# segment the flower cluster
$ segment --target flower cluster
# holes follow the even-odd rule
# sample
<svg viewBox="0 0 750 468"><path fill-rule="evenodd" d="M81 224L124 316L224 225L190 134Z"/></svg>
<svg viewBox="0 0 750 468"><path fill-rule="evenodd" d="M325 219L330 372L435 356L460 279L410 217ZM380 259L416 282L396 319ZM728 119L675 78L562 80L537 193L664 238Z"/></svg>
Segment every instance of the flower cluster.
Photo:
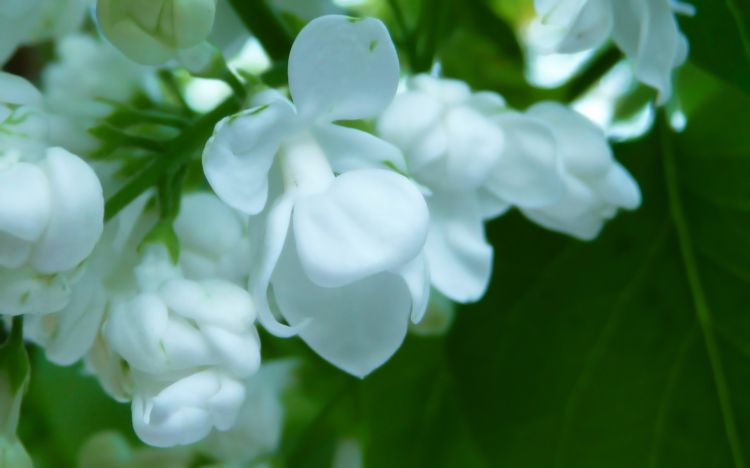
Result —
<svg viewBox="0 0 750 468"><path fill-rule="evenodd" d="M57 60L43 72L44 96L22 77L0 73L0 314L5 317L25 315L25 337L43 348L48 359L63 366L81 361L115 400L131 402L133 430L147 444L164 447L197 443L216 456L239 464L276 448L284 410L278 398L295 371L296 363L261 360L261 329L280 338L298 337L322 358L347 373L362 379L385 363L398 351L412 324L426 321L432 294L459 303L478 302L489 288L494 258L484 225L513 209L540 226L583 240L593 240L620 209L634 210L642 203L638 183L615 158L602 130L562 102L540 102L524 110L512 109L498 93L473 91L467 83L433 74L403 75L394 43L381 20L324 14L308 22L296 37L288 56L288 88L270 88L249 79L202 136L191 124L204 120L175 93L179 79L143 66L190 60L191 53L204 47L225 4L212 0L98 0L94 19L110 44L78 32L57 42ZM568 52L597 47L610 36L635 63L638 78L659 90L662 101L671 93L670 70L685 59L686 47L666 0L650 1L536 1L540 17L534 27L552 51ZM18 10L23 1L0 7L0 21L11 23L19 15L31 22L51 13L48 1L27 2L34 14ZM10 50L33 39L32 26L18 24L12 41L0 38ZM67 1L55 6L78 21L89 1ZM102 162L107 150L118 156ZM109 196L106 226L104 193ZM232 74L233 90L241 80Z"/></svg>
<svg viewBox="0 0 750 468"><path fill-rule="evenodd" d="M672 71L686 60L688 52L687 39L681 33L673 12L694 14L694 9L691 5L672 0L534 0L538 16L531 26L532 41L543 52L571 53L594 49L602 46L610 37L632 63L638 79L659 92L659 103L664 103L672 93Z"/></svg>

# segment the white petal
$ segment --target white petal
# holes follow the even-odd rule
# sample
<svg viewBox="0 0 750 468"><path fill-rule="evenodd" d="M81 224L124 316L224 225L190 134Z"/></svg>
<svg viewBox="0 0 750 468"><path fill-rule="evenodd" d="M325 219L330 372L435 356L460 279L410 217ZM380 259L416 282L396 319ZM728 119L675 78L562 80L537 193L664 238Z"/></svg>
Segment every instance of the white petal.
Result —
<svg viewBox="0 0 750 468"><path fill-rule="evenodd" d="M194 443L206 437L214 426L225 431L234 423L245 396L244 386L240 383L216 372L208 370L184 378L168 386L153 397L137 394L133 401L133 424L136 434L148 444L159 447L166 447Z"/></svg>
<svg viewBox="0 0 750 468"><path fill-rule="evenodd" d="M271 279L284 246L288 235L294 201L291 196L282 196L266 214L262 215L257 227L262 233L258 242L259 257L255 259L256 270L251 273L249 283L253 298L256 302L259 322L271 333L281 337L288 337L296 335L299 327L293 327L279 322L272 311L268 296Z"/></svg>
<svg viewBox="0 0 750 468"><path fill-rule="evenodd" d="M618 207L633 210L640 206L642 199L639 187L637 183L630 173L619 163L615 162L605 178L594 183L595 188L608 204Z"/></svg>
<svg viewBox="0 0 750 468"><path fill-rule="evenodd" d="M22 162L0 171L0 231L22 240L34 241L40 237L47 226L51 209L51 197L48 179L45 173L35 165Z"/></svg>
<svg viewBox="0 0 750 468"><path fill-rule="evenodd" d="M536 0L535 5L539 17L530 25L529 32L532 44L543 53L573 53L597 48L604 43L612 29L613 17L610 0L554 0L550 1Z"/></svg>
<svg viewBox="0 0 750 468"><path fill-rule="evenodd" d="M659 93L658 103L662 104L670 97L672 90L672 70L685 60L685 39L680 33L669 0L636 0L628 2L613 2L616 20L612 38L634 63L636 76L641 81L655 88Z"/></svg>
<svg viewBox="0 0 750 468"><path fill-rule="evenodd" d="M437 124L443 110L443 105L438 99L424 92L416 91L407 91L397 95L389 107L379 117L377 123L377 130L379 135L407 152Z"/></svg>
<svg viewBox="0 0 750 468"><path fill-rule="evenodd" d="M363 131L334 124L324 124L313 127L312 132L329 161L333 170L337 173L343 173L351 170L378 167L383 168L387 162L402 171L406 172L406 165L401 151L391 144L377 137Z"/></svg>
<svg viewBox="0 0 750 468"><path fill-rule="evenodd" d="M409 289L412 296L412 304L411 319L413 323L417 323L421 321L425 314L430 301L430 293L431 287L429 269L425 255L421 254L411 262L399 270L399 272Z"/></svg>
<svg viewBox="0 0 750 468"><path fill-rule="evenodd" d="M402 176L391 171L374 169L349 172L337 177L326 192L301 198L297 201L293 214L293 227L302 266L314 283L323 286L338 286L345 285L379 272L396 269L414 259L423 247L426 236L429 214L423 197L414 183Z"/></svg>
<svg viewBox="0 0 750 468"><path fill-rule="evenodd" d="M330 15L317 18L306 25L299 34L292 47L289 60L289 85L291 94L301 116L306 119L321 117L328 121L339 120L353 120L374 117L389 104L396 92L399 79L399 65L395 47L384 24L379 20L371 18L358 19L335 15Z"/></svg>
<svg viewBox="0 0 750 468"><path fill-rule="evenodd" d="M302 325L299 335L319 355L340 369L362 378L387 361L400 346L405 336L412 307L412 296L406 284L398 274L380 273L342 287L330 288L321 287L311 282L300 265L296 252L294 238L290 236L273 276L273 290L275 299L283 316L293 325Z"/></svg>
<svg viewBox="0 0 750 468"><path fill-rule="evenodd" d="M106 292L101 284L87 271L83 279L73 287L69 304L57 314L39 317L35 316L27 316L24 330L28 332L44 346L46 356L50 361L63 366L71 365L83 358L93 345L99 331L107 302ZM49 321L54 321L54 335L48 338L43 337L45 325Z"/></svg>
<svg viewBox="0 0 750 468"><path fill-rule="evenodd" d="M559 175L559 160L557 143L550 129L540 121L521 114L509 113L497 117L497 121L503 129L506 137L506 148L492 172L485 186L492 193L503 201L516 205L529 207L544 206L559 200L563 193L564 187Z"/></svg>
<svg viewBox="0 0 750 468"><path fill-rule="evenodd" d="M150 294L143 294L129 301L115 303L111 308L110 315L103 327L103 333L113 350L123 357L131 366L142 370L161 369L163 362L162 338L168 327L169 314L165 305L158 296Z"/></svg>
<svg viewBox="0 0 750 468"><path fill-rule="evenodd" d="M430 230L425 249L432 282L436 289L452 300L462 303L477 301L483 296L488 286L492 269L493 249L485 238L483 218L478 199L473 193L435 193L428 199L431 215Z"/></svg>
<svg viewBox="0 0 750 468"><path fill-rule="evenodd" d="M206 341L213 349L216 354L222 358L221 365L226 371L239 378L246 378L257 372L260 366L261 359L260 350L260 341L256 329L252 327L240 334L243 330L229 330L214 326L204 326L200 328Z"/></svg>
<svg viewBox="0 0 750 468"><path fill-rule="evenodd" d="M46 231L36 247L31 261L34 268L43 273L59 272L71 269L81 262L91 253L103 231L104 203L102 188L96 174L83 160L61 148L52 148L47 151L47 157L41 164L50 181L52 205L51 217Z"/></svg>
<svg viewBox="0 0 750 468"><path fill-rule="evenodd" d="M41 93L30 83L22 77L5 72L0 71L0 103L18 105L23 105L41 107L43 103L43 98Z"/></svg>
<svg viewBox="0 0 750 468"><path fill-rule="evenodd" d="M292 130L296 120L293 108L289 102L284 100L276 100L271 103L256 107L222 120L217 126L213 135L206 145L203 155L203 168L211 187L223 201L234 208L247 214L258 214L266 204L268 193L268 174L283 138Z"/></svg>
<svg viewBox="0 0 750 468"><path fill-rule="evenodd" d="M243 235L243 227L239 215L214 195L206 192L198 192L188 194L182 197L179 214L174 224L174 228L180 240L181 248L210 256L218 257L234 247L239 243Z"/></svg>
<svg viewBox="0 0 750 468"><path fill-rule="evenodd" d="M463 103L471 98L471 90L467 83L459 80L439 78L428 74L421 74L412 78L409 83L410 87L415 90L426 93L447 105L455 105Z"/></svg>
<svg viewBox="0 0 750 468"><path fill-rule="evenodd" d="M554 136L560 156L566 170L580 177L601 177L609 171L613 161L612 151L607 142L604 132L591 121L584 116L565 105L555 102L541 102L529 108L527 114L543 121L548 127Z"/></svg>

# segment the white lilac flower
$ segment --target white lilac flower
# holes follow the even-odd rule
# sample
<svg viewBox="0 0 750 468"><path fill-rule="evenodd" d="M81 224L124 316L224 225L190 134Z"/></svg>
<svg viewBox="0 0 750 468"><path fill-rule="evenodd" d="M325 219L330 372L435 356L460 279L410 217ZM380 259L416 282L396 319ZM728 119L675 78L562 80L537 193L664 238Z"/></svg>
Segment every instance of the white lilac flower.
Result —
<svg viewBox="0 0 750 468"><path fill-rule="evenodd" d="M47 124L41 97L36 89L23 79L3 72L0 77L0 188L0 276L3 280L0 287L0 314L49 313L64 307L68 297L67 279L57 274L71 272L91 253L102 232L104 204L101 185L94 172L83 160L61 148L46 148Z"/></svg>
<svg viewBox="0 0 750 468"><path fill-rule="evenodd" d="M95 346L105 314L112 298L133 294L137 287L133 272L138 257L137 250L145 232L153 225L154 219L143 213L148 194L137 199L106 224L103 235L91 255L82 266L74 284L64 291L69 295L69 300L63 309L53 314L25 317L24 328L25 336L44 349L47 359L59 365L71 365L88 355ZM124 399L123 392L115 392L118 399ZM105 387L111 387L103 377L99 375ZM96 374L107 374L104 368ZM113 358L114 363L119 367L119 362ZM103 354L101 348L98 353Z"/></svg>
<svg viewBox="0 0 750 468"><path fill-rule="evenodd" d="M285 337L297 333L321 356L354 375L364 376L385 362L400 345L406 333L409 317L418 322L426 306L429 282L420 253L427 235L428 211L421 193L410 180L387 168L387 163L403 169L403 159L397 148L365 132L335 124L335 121L374 117L392 100L398 84L399 68L395 48L384 25L379 20L324 16L310 22L300 33L291 50L289 62L289 86L294 103L267 93L260 105L220 122L204 151L204 170L213 189L226 203L247 214L263 214L253 222L261 228L255 270L251 276L251 289L258 306L260 320L271 332ZM269 299L289 326L280 323L274 317ZM269 199L269 187L281 193Z"/></svg>
<svg viewBox="0 0 750 468"><path fill-rule="evenodd" d="M292 381L296 365L293 361L264 362L259 372L245 382L246 396L235 425L228 431L212 433L200 446L200 450L223 462L243 467L259 458L272 453L277 450L281 441L284 418L284 409L281 399L282 394Z"/></svg>
<svg viewBox="0 0 750 468"><path fill-rule="evenodd" d="M234 425L245 397L245 389L242 383L219 369L209 368L187 376L163 386L142 384L134 396L132 406L132 419L135 432L144 442L157 447L169 447L194 443L205 438L215 428L220 431L226 431Z"/></svg>
<svg viewBox="0 0 750 468"><path fill-rule="evenodd" d="M406 91L399 94L391 105L379 118L377 127L379 135L398 146L405 153L409 174L428 191L426 198L430 211L430 226L425 251L433 286L452 300L459 302L475 301L482 297L488 285L492 266L493 248L485 239L484 220L499 213L484 206L482 188L496 165L506 144L503 130L489 117L505 107L503 100L499 95L487 92L473 93L464 82L420 75L410 80Z"/></svg>
<svg viewBox="0 0 750 468"><path fill-rule="evenodd" d="M202 192L194 192L182 197L180 212L174 224L174 228L180 242L180 265L186 277L195 280L219 278L243 285L247 284L250 267L250 246L247 217L227 205L212 193Z"/></svg>
<svg viewBox="0 0 750 468"><path fill-rule="evenodd" d="M179 54L201 46L212 31L216 10L216 0L97 0L97 16L100 27L106 37L129 58L144 65L158 65L178 56Z"/></svg>
<svg viewBox="0 0 750 468"><path fill-rule="evenodd" d="M686 60L688 49L687 40L680 30L674 15L674 11L689 13L693 12L692 6L669 0L534 0L538 16L530 28L531 41L542 51L551 52L569 53L598 48L610 37L633 64L636 77L644 83L656 89L659 94L659 103L664 103L672 94L672 71Z"/></svg>
<svg viewBox="0 0 750 468"><path fill-rule="evenodd" d="M507 202L517 207L529 218L547 228L568 234L583 240L591 240L598 235L605 221L615 216L618 209L635 209L640 205L641 197L637 183L623 166L616 161L601 129L583 116L564 105L552 102L545 102L534 105L523 114L511 112L497 115L496 120L503 128L508 138L504 159L514 162L513 167L522 168L519 173L510 172L511 177L504 180L497 178L491 179L486 186L487 192L496 197L498 203ZM513 188L521 193L524 185L535 188L526 202L513 196L507 189L511 183L521 182ZM559 181L552 190L553 179L538 176L545 164L556 173ZM523 162L535 161L539 163L536 169ZM556 196L547 198L554 191ZM549 193L543 192L545 188L550 189Z"/></svg>
<svg viewBox="0 0 750 468"><path fill-rule="evenodd" d="M227 430L233 423L244 397L244 386L240 381L257 372L260 364L260 341L254 325L255 312L252 300L245 290L227 281L217 280L192 281L182 278L179 267L173 265L165 248L151 245L135 270L139 293L113 300L102 333L108 347L126 362L132 385L132 408L134 429L142 440L154 446L167 446L197 442L213 429Z"/></svg>

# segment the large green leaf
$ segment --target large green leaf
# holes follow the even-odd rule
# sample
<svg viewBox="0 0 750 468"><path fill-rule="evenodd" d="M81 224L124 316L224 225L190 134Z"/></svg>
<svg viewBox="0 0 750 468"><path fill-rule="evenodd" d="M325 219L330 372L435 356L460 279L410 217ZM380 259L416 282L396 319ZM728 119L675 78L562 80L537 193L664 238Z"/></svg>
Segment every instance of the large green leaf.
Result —
<svg viewBox="0 0 750 468"><path fill-rule="evenodd" d="M690 0L689 3L696 7L697 14L693 17L681 17L681 24L690 41L690 54L693 62L726 81L750 93L750 3L746 0Z"/></svg>
<svg viewBox="0 0 750 468"><path fill-rule="evenodd" d="M622 216L608 227L602 237L592 245L562 240L545 233L532 234L518 216L499 221L492 229L497 252L494 286L484 304L464 310L453 334L448 353L465 410L480 449L499 466L548 467L671 467L746 466L750 451L750 315L750 150L743 125L750 117L748 100L724 93L697 109L684 135L676 137L663 130L648 140L619 149L620 158L632 169L643 188L645 204L637 213Z"/></svg>

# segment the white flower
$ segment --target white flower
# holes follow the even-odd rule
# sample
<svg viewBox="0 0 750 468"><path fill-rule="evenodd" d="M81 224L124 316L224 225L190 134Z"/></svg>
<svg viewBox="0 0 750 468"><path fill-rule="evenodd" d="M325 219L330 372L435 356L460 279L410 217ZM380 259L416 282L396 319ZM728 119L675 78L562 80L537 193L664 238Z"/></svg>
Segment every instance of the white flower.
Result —
<svg viewBox="0 0 750 468"><path fill-rule="evenodd" d="M531 39L542 51L569 53L598 48L610 36L633 64L637 78L659 92L659 103L664 103L672 94L671 74L673 70L687 59L688 44L674 17L674 11L693 13L692 7L672 0L535 0L538 17L530 28Z"/></svg>
<svg viewBox="0 0 750 468"><path fill-rule="evenodd" d="M497 164L505 145L503 130L489 117L504 107L503 99L495 93L473 93L465 83L455 80L442 79L420 74L409 81L408 90L400 94L378 120L378 133L404 150L410 175L429 192L426 198L430 212L430 227L425 250L433 286L448 297L458 302L475 301L482 297L488 285L491 272L493 251L485 237L484 220L499 213L489 213L483 205L482 187Z"/></svg>
<svg viewBox="0 0 750 468"><path fill-rule="evenodd" d="M91 253L103 229L104 204L101 185L92 169L81 159L61 148L45 148L47 124L39 92L22 78L0 72L0 171L0 269L28 269L38 276L55 274L72 270ZM21 313L7 310L7 302L0 305L0 313ZM6 291L14 286L5 283L2 288Z"/></svg>
<svg viewBox="0 0 750 468"><path fill-rule="evenodd" d="M280 397L292 379L292 373L296 368L295 363L290 361L277 361L263 364L259 372L245 382L246 397L235 424L229 431L212 433L199 448L219 460L239 466L245 466L254 460L277 450L281 441L284 416L284 408Z"/></svg>
<svg viewBox="0 0 750 468"><path fill-rule="evenodd" d="M102 30L106 37L129 58L145 65L158 65L176 57L180 53L200 46L210 34L213 26L216 9L216 0L97 0L97 17Z"/></svg>
<svg viewBox="0 0 750 468"><path fill-rule="evenodd" d="M498 202L506 201L515 205L529 218L547 228L565 233L584 240L590 240L597 236L605 221L613 217L619 208L634 209L640 205L641 197L637 183L622 165L616 161L602 131L585 117L561 104L550 102L545 102L532 106L525 114L509 113L498 115L497 120L508 135L507 160L515 161L514 166L520 168L516 178L496 179L490 181L486 187L498 198ZM531 196L525 201L512 197L508 187L515 182L525 183L530 189ZM552 188L554 178L538 177L541 172L556 173L559 181L556 187L545 194L543 190ZM527 163L524 167L524 162L535 161L539 163L535 168ZM519 193L523 191L523 184L516 187ZM556 195L543 200L543 195L552 195ZM562 192L557 191L561 183ZM548 167L543 171L545 161Z"/></svg>
<svg viewBox="0 0 750 468"><path fill-rule="evenodd" d="M144 442L157 447L167 447L190 444L205 438L214 427L221 431L229 430L234 424L245 397L245 389L242 383L218 370L207 369L188 376L166 386L153 389L140 389L133 398L132 411L133 426L136 433Z"/></svg>
<svg viewBox="0 0 750 468"><path fill-rule="evenodd" d="M174 228L180 242L180 265L186 277L195 280L218 278L246 285L250 267L250 245L247 218L228 206L213 194L205 192L194 192L182 197L180 212L174 224Z"/></svg>
<svg viewBox="0 0 750 468"><path fill-rule="evenodd" d="M85 356L93 348L110 301L113 297L132 294L137 286L133 274L138 245L142 240L144 225L150 227L153 221L142 214L148 196L142 196L106 224L104 233L90 257L82 265L71 283L59 281L59 295L69 298L64 308L53 314L25 317L24 328L26 337L44 348L47 359L59 365L71 365ZM56 295L48 291L39 299L54 300ZM58 274L55 279L67 277Z"/></svg>
<svg viewBox="0 0 750 468"><path fill-rule="evenodd" d="M13 0L0 2L0 64L5 63L11 56L17 47L22 44L57 38L71 32L80 26L87 6L91 4L94 0Z"/></svg>
<svg viewBox="0 0 750 468"><path fill-rule="evenodd" d="M369 134L332 123L373 117L390 103L397 88L399 68L395 48L382 22L372 19L359 20L340 16L324 16L310 22L300 33L293 46L289 62L289 84L294 103L267 95L264 104L220 122L204 151L204 169L213 189L226 203L247 214L263 213L257 267L251 278L251 289L258 304L260 321L273 333L287 337L296 332L325 359L354 375L363 376L384 363L400 345L406 332L409 316L418 322L426 306L428 279L420 254L426 237L428 211L420 191L406 178L386 168L386 163L404 168L399 149ZM277 323L270 309L269 294L281 315L292 327ZM268 204L269 186L284 192ZM273 185L270 181L275 160L281 175Z"/></svg>
<svg viewBox="0 0 750 468"><path fill-rule="evenodd" d="M240 378L249 376L257 371L260 361L260 342L254 326L255 312L251 298L246 291L228 282L217 280L207 280L200 283L176 277L168 279L159 284L155 278L162 275L161 269L168 270L169 266L152 264L170 261L160 255L158 259L147 258L139 267L142 292L134 297L113 302L109 316L103 327L104 335L112 347L134 370L158 376L165 376L207 366L219 367ZM147 286L150 281L156 283Z"/></svg>

